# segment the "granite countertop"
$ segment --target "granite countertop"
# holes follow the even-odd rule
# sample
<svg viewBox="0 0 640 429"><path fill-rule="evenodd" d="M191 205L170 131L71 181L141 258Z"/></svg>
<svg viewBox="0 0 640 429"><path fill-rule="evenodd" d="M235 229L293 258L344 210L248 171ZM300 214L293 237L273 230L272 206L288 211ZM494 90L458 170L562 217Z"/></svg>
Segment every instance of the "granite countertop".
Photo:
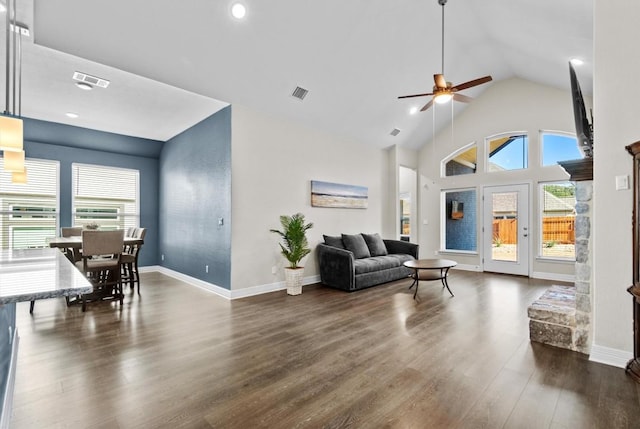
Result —
<svg viewBox="0 0 640 429"><path fill-rule="evenodd" d="M87 293L93 290L92 286L79 270L74 266L60 250L51 248L44 248L40 249L8 250L0 250L0 304L77 295Z"/></svg>

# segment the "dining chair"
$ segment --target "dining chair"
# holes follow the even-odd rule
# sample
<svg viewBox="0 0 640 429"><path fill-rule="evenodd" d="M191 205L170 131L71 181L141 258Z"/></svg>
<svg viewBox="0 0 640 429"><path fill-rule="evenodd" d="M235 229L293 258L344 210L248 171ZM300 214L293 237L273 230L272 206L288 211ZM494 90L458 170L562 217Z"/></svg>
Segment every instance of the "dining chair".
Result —
<svg viewBox="0 0 640 429"><path fill-rule="evenodd" d="M122 255L122 283L128 283L131 289L135 289L135 285L137 284L137 292L140 296L140 281L138 265L138 257L143 243L125 246L125 250ZM146 228L134 228L133 235L131 237L143 240L146 234Z"/></svg>
<svg viewBox="0 0 640 429"><path fill-rule="evenodd" d="M61 227L61 236L63 237L82 236L83 227ZM75 263L81 260L81 250L79 249L67 248L69 249L65 249L65 252L71 261Z"/></svg>
<svg viewBox="0 0 640 429"><path fill-rule="evenodd" d="M83 228L81 227L60 227L60 233L61 237L81 236ZM81 249L65 248L63 251L69 260L73 263L75 263L81 260ZM29 311L31 315L34 310L35 302L33 299L30 303L30 309ZM69 305L69 297L65 297L68 305Z"/></svg>
<svg viewBox="0 0 640 429"><path fill-rule="evenodd" d="M82 259L75 264L92 284L94 288L93 293L81 295L82 311L86 310L86 303L97 301L112 301L119 300L121 307L124 299L121 278L121 259L124 242L124 229L108 231L86 230L82 231Z"/></svg>
<svg viewBox="0 0 640 429"><path fill-rule="evenodd" d="M81 236L83 231L82 227L61 227L61 235L62 237Z"/></svg>

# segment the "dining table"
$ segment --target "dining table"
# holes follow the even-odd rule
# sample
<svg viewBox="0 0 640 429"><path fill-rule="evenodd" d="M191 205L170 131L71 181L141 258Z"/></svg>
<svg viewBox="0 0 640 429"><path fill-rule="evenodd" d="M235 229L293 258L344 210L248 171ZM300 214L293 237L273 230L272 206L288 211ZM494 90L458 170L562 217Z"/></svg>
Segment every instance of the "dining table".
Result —
<svg viewBox="0 0 640 429"><path fill-rule="evenodd" d="M57 237L48 239L48 243L49 247L53 248L70 249L82 249L82 236L71 236L69 237ZM141 245L144 243L143 239L132 237L124 237L124 247L136 245Z"/></svg>

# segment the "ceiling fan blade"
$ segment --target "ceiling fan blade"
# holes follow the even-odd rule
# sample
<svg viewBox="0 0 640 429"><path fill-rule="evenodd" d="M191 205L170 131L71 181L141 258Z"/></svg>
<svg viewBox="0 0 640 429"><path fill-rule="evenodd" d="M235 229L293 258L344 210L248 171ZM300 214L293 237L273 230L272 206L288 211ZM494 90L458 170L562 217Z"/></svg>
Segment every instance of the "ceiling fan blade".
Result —
<svg viewBox="0 0 640 429"><path fill-rule="evenodd" d="M435 74L434 77L434 81L437 87L440 88L445 88L447 87L447 83L443 75L441 74Z"/></svg>
<svg viewBox="0 0 640 429"><path fill-rule="evenodd" d="M426 93L422 94L417 94L411 95L399 96L398 99L411 98L417 97L430 96L434 94L432 93Z"/></svg>
<svg viewBox="0 0 640 429"><path fill-rule="evenodd" d="M456 93L453 94L453 99L456 101L467 103L471 102L474 99L471 97Z"/></svg>
<svg viewBox="0 0 640 429"><path fill-rule="evenodd" d="M425 111L430 108L433 104L433 99L429 101L420 111Z"/></svg>
<svg viewBox="0 0 640 429"><path fill-rule="evenodd" d="M452 90L454 90L458 91L479 85L486 83L492 80L492 76L486 76L481 78L480 78L463 83L452 87Z"/></svg>

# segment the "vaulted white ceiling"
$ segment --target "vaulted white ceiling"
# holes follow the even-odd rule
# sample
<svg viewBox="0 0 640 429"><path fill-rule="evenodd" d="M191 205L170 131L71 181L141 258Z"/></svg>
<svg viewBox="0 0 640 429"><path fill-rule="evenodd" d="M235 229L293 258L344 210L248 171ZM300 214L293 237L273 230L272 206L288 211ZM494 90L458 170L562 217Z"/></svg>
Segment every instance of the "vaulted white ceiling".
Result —
<svg viewBox="0 0 640 429"><path fill-rule="evenodd" d="M417 149L430 139L432 132L451 120L451 107L445 108L409 115L409 108L422 106L430 99L398 100L396 96L431 91L433 74L441 71L441 9L436 0L272 0L241 0L247 7L247 18L240 22L229 15L233 0L113 0L102 2L79 0L20 0L20 18L30 24L36 44L25 49L22 115L155 139L165 140L228 104L239 103L263 112L303 123L310 127L384 148L394 144ZM477 1L449 0L445 8L445 77L454 84L491 74L495 81L515 76L559 88L569 89L568 59L576 56L586 62L577 72L584 93L592 92L592 1L579 0L491 0ZM75 69L111 80L110 88L83 92L74 87L70 77ZM297 85L310 91L303 102L290 95ZM477 98L491 83L463 92ZM63 113L71 110L81 114L77 120L64 119ZM402 130L396 138L389 134L394 127ZM457 102L453 113L459 113L465 106Z"/></svg>

